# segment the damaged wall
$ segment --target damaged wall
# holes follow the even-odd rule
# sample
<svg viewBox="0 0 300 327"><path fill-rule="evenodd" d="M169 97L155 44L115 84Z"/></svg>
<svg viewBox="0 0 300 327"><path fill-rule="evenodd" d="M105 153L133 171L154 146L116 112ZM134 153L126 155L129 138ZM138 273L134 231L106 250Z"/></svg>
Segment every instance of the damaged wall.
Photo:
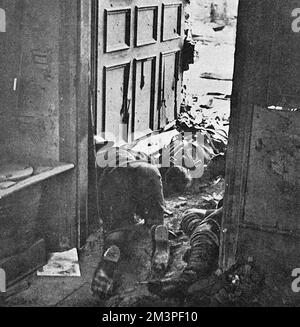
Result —
<svg viewBox="0 0 300 327"><path fill-rule="evenodd" d="M75 154L70 158L62 158L63 147L68 146L70 154L70 149L75 149L76 117L76 96L75 92L76 62L76 48L71 46L76 40L76 11L65 11L66 2L58 1L30 0L21 1L1 1L0 6L6 10L7 22L7 31L1 35L1 44L3 41L1 59L1 92L0 97L2 120L3 124L10 123L12 128L1 128L4 133L1 138L2 143L8 153L23 158L24 156L62 161L75 161ZM73 21L73 28L64 29ZM68 52L61 46L63 41ZM64 124L59 123L66 117Z"/></svg>
<svg viewBox="0 0 300 327"><path fill-rule="evenodd" d="M299 151L300 143L300 124L298 113L269 110L258 107L254 107L253 124L249 156L250 158L248 171L245 210L245 215L244 220L250 223L257 223L257 213L259 213L259 224L270 226L282 231L300 231L300 225L299 214L300 210L299 195L299 165L300 155Z"/></svg>
<svg viewBox="0 0 300 327"><path fill-rule="evenodd" d="M253 257L264 269L267 273L288 280L285 288L291 292L290 287L292 281L291 272L300 265L299 251L300 246L299 199L300 182L299 165L300 118L298 109L300 105L299 96L299 35L291 29L293 18L291 14L294 8L299 7L299 1L282 1L278 0L250 1L240 0L239 9L233 93L232 99L231 118L227 167L227 179L226 183L223 246L220 262L224 268L228 268L239 258Z"/></svg>
<svg viewBox="0 0 300 327"><path fill-rule="evenodd" d="M85 213L87 186L88 112L90 45L90 3L85 1L59 0L48 1L44 0L0 0L0 6L6 13L6 32L0 32L0 91L0 148L2 160L27 161L36 165L47 165L48 161L72 163L76 166L74 170L43 182L43 190L40 211L41 222L49 250L79 245L80 226L84 227L87 223Z"/></svg>
<svg viewBox="0 0 300 327"><path fill-rule="evenodd" d="M59 49L57 43L59 36L59 1L48 2L44 1L10 1L6 1L5 7L8 21L7 32L3 35L5 44L9 44L1 58L4 73L1 77L1 89L5 91L1 93L1 111L4 117L3 121L9 120L12 125L10 129L3 128L6 134L3 138L8 153L17 154L21 157L30 155L39 158L59 160L59 132L58 128L59 108L58 87L59 69L58 65Z"/></svg>

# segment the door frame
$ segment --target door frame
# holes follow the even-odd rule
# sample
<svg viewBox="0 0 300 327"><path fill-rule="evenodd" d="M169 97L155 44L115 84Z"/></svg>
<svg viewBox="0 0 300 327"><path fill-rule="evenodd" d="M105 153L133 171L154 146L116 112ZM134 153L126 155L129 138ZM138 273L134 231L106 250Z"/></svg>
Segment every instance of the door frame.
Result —
<svg viewBox="0 0 300 327"><path fill-rule="evenodd" d="M77 188L77 245L79 248L83 246L89 234L88 194L89 153L89 134L90 130L89 119L91 105L93 101L91 89L92 69L92 60L91 62L92 52L92 1L77 0L77 24L78 28L77 35L77 60L76 71L77 75L76 84L77 130L76 142L77 146L77 174L76 178Z"/></svg>

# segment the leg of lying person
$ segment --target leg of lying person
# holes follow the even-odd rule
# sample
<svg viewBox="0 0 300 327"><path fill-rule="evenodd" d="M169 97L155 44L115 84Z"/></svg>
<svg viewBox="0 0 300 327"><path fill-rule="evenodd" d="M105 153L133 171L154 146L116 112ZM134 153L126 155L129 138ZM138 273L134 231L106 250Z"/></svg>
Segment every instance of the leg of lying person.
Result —
<svg viewBox="0 0 300 327"><path fill-rule="evenodd" d="M96 271L92 285L92 289L98 296L106 298L112 290L113 276L117 261L115 248L119 248L119 257L123 254L134 233L136 232L134 222L134 214L137 213L145 220L145 225L149 227L155 225L160 228L155 229L154 241L156 241L158 257L164 254L164 266L166 266L169 257L168 236L168 230L163 226L164 220L164 204L163 189L159 170L154 166L145 162L132 162L126 167L119 167L106 169L102 175L99 184L100 195L99 199L103 219L105 235L105 244L103 260L100 263Z"/></svg>
<svg viewBox="0 0 300 327"><path fill-rule="evenodd" d="M220 237L221 223L222 219L223 209L221 208L216 210L205 218L204 220L199 219L199 214L197 210L195 210L193 220L193 213L191 212L184 216L182 224L185 233L190 236L190 242L191 248L188 257L188 265L185 270L191 270L195 272L199 275L207 275L217 268L218 257L219 253Z"/></svg>
<svg viewBox="0 0 300 327"><path fill-rule="evenodd" d="M104 254L101 261L96 269L92 283L92 293L102 299L107 299L111 294L113 289L114 273L121 256L126 248L126 243L128 242L130 230L134 225L134 213L136 209L136 205L130 196L130 191L132 187L132 180L130 172L130 168L118 167L106 169L103 173L98 184L100 192L99 197L99 204L102 215L105 241L104 246Z"/></svg>
<svg viewBox="0 0 300 327"><path fill-rule="evenodd" d="M184 215L182 220L181 227L185 234L189 236L191 249L186 257L187 266L180 275L170 279L166 279L162 282L158 282L155 280L149 282L148 287L149 291L162 297L167 297L177 295L185 296L189 286L201 278L211 276L217 267L219 253L220 235L220 228L222 219L223 209L214 210L210 215L206 210L196 209L189 209Z"/></svg>
<svg viewBox="0 0 300 327"><path fill-rule="evenodd" d="M144 220L146 226L151 227L151 231L153 242L153 251L152 266L153 270L159 273L164 273L169 263L170 253L168 237L168 230L166 226L164 226L164 217L165 203L163 193L163 187L160 173L158 169L152 165L145 163L138 163L134 164L136 176L136 186L134 194L133 193L134 198L138 204L139 213Z"/></svg>

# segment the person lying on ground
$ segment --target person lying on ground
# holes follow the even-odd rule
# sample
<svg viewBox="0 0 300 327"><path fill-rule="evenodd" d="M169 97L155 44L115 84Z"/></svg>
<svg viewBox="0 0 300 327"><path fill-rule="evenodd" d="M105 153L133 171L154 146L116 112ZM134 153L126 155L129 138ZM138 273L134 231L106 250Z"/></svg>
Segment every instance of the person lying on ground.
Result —
<svg viewBox="0 0 300 327"><path fill-rule="evenodd" d="M164 216L165 206L161 176L158 168L148 162L131 160L125 166L111 167L107 167L103 170L98 183L100 212L103 221L104 243L104 255L98 267L95 272L92 284L92 292L100 298L106 298L111 295L113 287L113 279L114 271L120 258L132 236L135 231L136 219L137 216L144 221L144 225L149 227L149 232L154 226L154 239L156 242L156 248L154 254L153 262L162 266L166 266L169 257L168 240L168 231L164 225Z"/></svg>

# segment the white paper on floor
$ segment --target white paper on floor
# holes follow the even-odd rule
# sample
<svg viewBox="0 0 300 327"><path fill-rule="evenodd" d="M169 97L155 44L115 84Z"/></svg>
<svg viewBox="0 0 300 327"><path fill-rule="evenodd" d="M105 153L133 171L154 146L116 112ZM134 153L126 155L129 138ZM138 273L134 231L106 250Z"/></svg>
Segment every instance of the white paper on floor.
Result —
<svg viewBox="0 0 300 327"><path fill-rule="evenodd" d="M79 277L81 276L78 257L77 249L75 248L68 251L62 252L52 253L48 262L46 265L37 271L37 276L44 276L75 277Z"/></svg>

